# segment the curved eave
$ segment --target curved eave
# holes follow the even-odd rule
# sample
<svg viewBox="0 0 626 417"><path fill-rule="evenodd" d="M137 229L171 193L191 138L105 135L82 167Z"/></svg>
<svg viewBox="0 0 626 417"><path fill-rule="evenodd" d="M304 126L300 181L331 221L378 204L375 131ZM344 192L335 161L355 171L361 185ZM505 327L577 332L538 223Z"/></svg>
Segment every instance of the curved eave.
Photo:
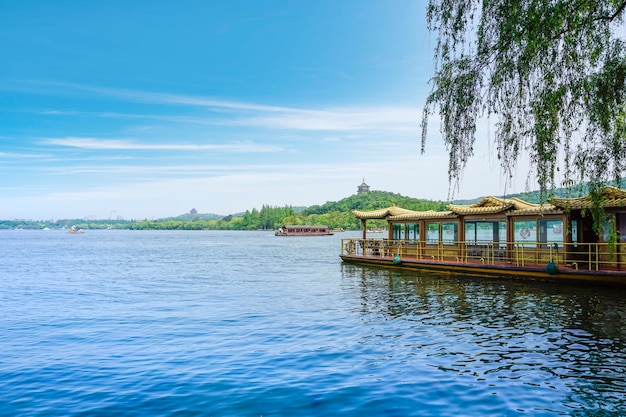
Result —
<svg viewBox="0 0 626 417"><path fill-rule="evenodd" d="M545 207L545 203L544 205L540 204L536 204L527 202L516 197L513 197L509 199L515 210L536 209L536 208Z"/></svg>
<svg viewBox="0 0 626 417"><path fill-rule="evenodd" d="M459 217L451 211L445 211L441 212L433 211L428 211L426 212L417 212L410 214L404 214L393 216L389 216L388 220L393 221L413 221L435 219L447 219L445 218L453 219Z"/></svg>
<svg viewBox="0 0 626 417"><path fill-rule="evenodd" d="M593 202L589 199L576 199L576 201L562 201L568 199L563 199L553 200L553 204L565 210L580 210L589 209L593 207ZM619 198L621 199L603 200L601 205L605 208L626 207L626 198Z"/></svg>
<svg viewBox="0 0 626 417"><path fill-rule="evenodd" d="M388 213L386 210L382 210L370 212L364 212L353 210L352 214L359 219L363 220L376 219L383 219L387 217Z"/></svg>
<svg viewBox="0 0 626 417"><path fill-rule="evenodd" d="M493 207L495 206L477 207L473 207L453 205L449 205L448 208L451 211L460 215L474 215L495 214L503 212L510 209L512 205L501 206Z"/></svg>
<svg viewBox="0 0 626 417"><path fill-rule="evenodd" d="M527 208L518 210L514 210L505 214L508 216L516 216L537 215L560 215L564 213L564 211L556 207L552 206L547 206L543 205L545 206L540 206Z"/></svg>
<svg viewBox="0 0 626 417"><path fill-rule="evenodd" d="M420 212L418 212L393 206L387 208L371 211L363 211L353 210L352 214L359 219L364 220L385 219L390 216L415 214Z"/></svg>
<svg viewBox="0 0 626 417"><path fill-rule="evenodd" d="M601 200L601 205L606 208L626 207L626 190L611 186L607 186L602 188L597 192ZM592 208L594 203L590 196L582 196L584 197L572 198L552 198L550 201L553 205L566 210L580 210Z"/></svg>
<svg viewBox="0 0 626 417"><path fill-rule="evenodd" d="M488 215L508 212L514 210L535 209L541 205L529 203L518 198L510 198L508 199L489 196L484 198L480 201L474 204L468 205L462 205L450 204L445 208L459 215Z"/></svg>

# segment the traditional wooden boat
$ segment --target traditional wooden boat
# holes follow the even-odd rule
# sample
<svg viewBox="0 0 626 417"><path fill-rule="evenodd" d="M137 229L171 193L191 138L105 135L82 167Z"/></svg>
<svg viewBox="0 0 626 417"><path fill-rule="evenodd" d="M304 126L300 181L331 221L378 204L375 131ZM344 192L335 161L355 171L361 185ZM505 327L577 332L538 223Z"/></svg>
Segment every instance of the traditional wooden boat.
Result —
<svg viewBox="0 0 626 417"><path fill-rule="evenodd" d="M345 262L396 268L410 268L440 272L461 273L465 275L523 277L538 279L577 280L626 285L626 191L613 187L605 187L599 193L606 216L599 228L594 226L591 196L576 198L553 198L546 204L532 204L517 198L505 198L487 197L472 205L448 205L445 211L411 211L394 206L369 212L353 211L354 215L362 221L363 238L342 240L341 259ZM387 220L388 237L381 239L367 238L367 220Z"/></svg>
<svg viewBox="0 0 626 417"><path fill-rule="evenodd" d="M72 234L82 234L85 232L81 229L79 229L75 226L72 226L68 231L67 233Z"/></svg>
<svg viewBox="0 0 626 417"><path fill-rule="evenodd" d="M327 226L284 226L275 232L275 236L318 236L333 235L333 231L332 233Z"/></svg>

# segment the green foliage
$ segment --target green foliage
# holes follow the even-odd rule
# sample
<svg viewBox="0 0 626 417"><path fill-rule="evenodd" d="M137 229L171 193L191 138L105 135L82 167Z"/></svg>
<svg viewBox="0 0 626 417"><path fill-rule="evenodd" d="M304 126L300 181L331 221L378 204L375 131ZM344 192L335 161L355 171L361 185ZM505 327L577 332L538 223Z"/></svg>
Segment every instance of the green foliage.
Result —
<svg viewBox="0 0 626 417"><path fill-rule="evenodd" d="M171 218L167 219L186 221L201 220L217 220L222 218L223 216L217 214L213 214L207 213L209 214L195 213L187 213Z"/></svg>
<svg viewBox="0 0 626 417"><path fill-rule="evenodd" d="M46 228L55 229L68 229L73 226L74 226L80 229L120 229L127 228L134 222L127 220L95 220L73 219L64 219L62 220L40 220L36 221L26 220L0 220L0 229L42 229Z"/></svg>
<svg viewBox="0 0 626 417"><path fill-rule="evenodd" d="M349 212L353 210L368 211L389 207L394 205L404 208L417 211L436 210L444 210L446 203L440 201L436 201L412 198L389 192L372 190L366 193L354 195L335 202L328 202L320 206L312 206L304 210L303 214L307 215L312 214L322 214L335 211L340 212Z"/></svg>
<svg viewBox="0 0 626 417"><path fill-rule="evenodd" d="M433 89L427 100L422 121L422 153L425 149L429 116L437 112L441 117L441 131L449 153L449 177L452 194L458 189L462 172L474 149L477 120L485 116L495 122L494 140L503 172L512 178L517 161L523 152L529 155L532 166L528 176L535 175L540 187L540 200L544 202L555 188L589 181L589 192L594 193L609 179L619 180L623 175L626 161L626 44L615 32L623 23L626 0L519 0L430 0L427 11L428 27L438 34L435 55L436 70L433 79ZM564 179L563 184L556 184L557 168Z"/></svg>
<svg viewBox="0 0 626 417"><path fill-rule="evenodd" d="M607 240L610 260L614 262L617 252L618 236L616 232L615 222L615 216L611 215L606 220L607 224L606 225L608 233L608 238Z"/></svg>
<svg viewBox="0 0 626 417"><path fill-rule="evenodd" d="M372 190L366 193L353 195L336 202L328 202L322 205L311 206L299 213L295 222L285 224L300 224L327 225L331 228L341 228L345 230L358 230L361 226L360 221L351 214L351 210L368 211L389 207L394 205L400 207L412 210L420 211L435 210L444 210L446 203L439 201L435 201L412 198L389 192ZM384 221L374 221L368 222L368 227L381 227L386 226L386 222Z"/></svg>

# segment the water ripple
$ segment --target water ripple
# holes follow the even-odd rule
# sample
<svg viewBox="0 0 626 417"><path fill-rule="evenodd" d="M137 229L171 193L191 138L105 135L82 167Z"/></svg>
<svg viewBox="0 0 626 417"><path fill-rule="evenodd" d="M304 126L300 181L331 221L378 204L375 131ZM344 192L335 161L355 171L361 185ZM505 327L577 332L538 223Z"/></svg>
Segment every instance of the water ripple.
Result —
<svg viewBox="0 0 626 417"><path fill-rule="evenodd" d="M267 232L91 232L76 237L52 232L0 231L2 291L0 295L0 405L1 416L100 416L110 415L283 416L340 415L412 416L620 416L626 408L626 328L626 298L623 292L596 288L430 275L342 265L337 258L339 238L279 240Z"/></svg>

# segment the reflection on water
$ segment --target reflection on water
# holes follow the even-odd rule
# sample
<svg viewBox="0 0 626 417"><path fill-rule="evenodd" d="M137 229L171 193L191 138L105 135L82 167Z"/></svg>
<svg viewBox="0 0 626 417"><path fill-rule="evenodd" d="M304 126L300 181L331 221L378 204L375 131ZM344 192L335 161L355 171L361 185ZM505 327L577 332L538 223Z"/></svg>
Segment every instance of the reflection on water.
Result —
<svg viewBox="0 0 626 417"><path fill-rule="evenodd" d="M580 415L626 415L626 370L626 329L623 323L626 316L626 291L613 288L597 288L587 285L551 284L513 280L482 279L437 275L408 271L382 269L343 264L342 271L345 291L354 291L359 300L358 308L365 319L410 322L411 326L399 327L409 334L396 334L405 349L422 358L426 366L437 370L437 378L472 378L477 383L486 382L496 395L503 385L518 384L525 389L520 390L521 396L510 400L522 404L537 404L537 398L524 398L529 392L535 395L552 397L539 412Z"/></svg>

